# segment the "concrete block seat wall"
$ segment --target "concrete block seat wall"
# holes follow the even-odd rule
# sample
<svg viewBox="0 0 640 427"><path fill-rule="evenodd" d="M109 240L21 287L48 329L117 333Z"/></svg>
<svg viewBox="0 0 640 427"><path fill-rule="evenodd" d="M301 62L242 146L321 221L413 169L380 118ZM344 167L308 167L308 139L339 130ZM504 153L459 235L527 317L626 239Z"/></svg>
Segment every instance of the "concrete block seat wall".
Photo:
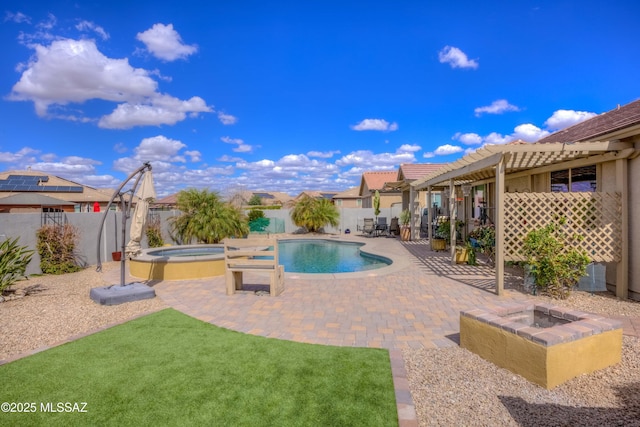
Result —
<svg viewBox="0 0 640 427"><path fill-rule="evenodd" d="M243 274L246 272L265 272L269 274L270 279L269 283L271 296L277 296L284 291L284 266L279 264L278 249L278 243L276 238L255 238L251 237L246 239L225 239L224 244L225 269L226 289L227 295L233 295L236 291L243 290L244 285L243 280Z"/></svg>

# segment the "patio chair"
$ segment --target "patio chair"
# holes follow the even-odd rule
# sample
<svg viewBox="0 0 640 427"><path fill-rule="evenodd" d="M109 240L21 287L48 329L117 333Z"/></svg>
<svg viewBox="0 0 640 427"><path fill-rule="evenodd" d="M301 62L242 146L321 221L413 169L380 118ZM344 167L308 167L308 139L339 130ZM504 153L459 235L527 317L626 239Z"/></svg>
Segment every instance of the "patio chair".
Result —
<svg viewBox="0 0 640 427"><path fill-rule="evenodd" d="M395 217L391 219L391 222L389 228L389 233L397 236L400 232L399 223L399 221L397 217Z"/></svg>
<svg viewBox="0 0 640 427"><path fill-rule="evenodd" d="M375 228L374 219L372 218L364 218L364 224L362 229L362 233L370 236L375 232Z"/></svg>
<svg viewBox="0 0 640 427"><path fill-rule="evenodd" d="M377 222L375 226L376 236L380 236L379 235L388 233L388 229L387 218L385 217L377 217Z"/></svg>

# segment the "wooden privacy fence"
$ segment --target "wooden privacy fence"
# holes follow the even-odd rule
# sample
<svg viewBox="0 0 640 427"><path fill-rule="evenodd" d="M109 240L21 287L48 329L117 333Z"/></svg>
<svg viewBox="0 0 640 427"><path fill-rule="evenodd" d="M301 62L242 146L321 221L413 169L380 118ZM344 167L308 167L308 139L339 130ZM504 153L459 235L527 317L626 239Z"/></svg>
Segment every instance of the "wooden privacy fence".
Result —
<svg viewBox="0 0 640 427"><path fill-rule="evenodd" d="M523 238L531 231L543 227L550 223L555 222L561 217L566 219L563 230L568 239L564 244L584 248L593 262L620 262L622 253L621 192L595 192L591 193L569 192L567 193L505 193L504 244L505 261L521 261L526 260L522 254ZM584 239L574 239L580 235Z"/></svg>

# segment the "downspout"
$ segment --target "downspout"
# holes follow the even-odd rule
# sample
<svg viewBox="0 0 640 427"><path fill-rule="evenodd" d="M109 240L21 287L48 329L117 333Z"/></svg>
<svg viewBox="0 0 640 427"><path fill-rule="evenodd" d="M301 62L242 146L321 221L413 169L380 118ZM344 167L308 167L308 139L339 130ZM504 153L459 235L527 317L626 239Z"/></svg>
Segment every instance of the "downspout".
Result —
<svg viewBox="0 0 640 427"><path fill-rule="evenodd" d="M504 228L505 172L505 155L503 155L496 166L495 179L495 214L494 218L495 234L495 252L494 256L496 284L496 294L500 296L504 294Z"/></svg>

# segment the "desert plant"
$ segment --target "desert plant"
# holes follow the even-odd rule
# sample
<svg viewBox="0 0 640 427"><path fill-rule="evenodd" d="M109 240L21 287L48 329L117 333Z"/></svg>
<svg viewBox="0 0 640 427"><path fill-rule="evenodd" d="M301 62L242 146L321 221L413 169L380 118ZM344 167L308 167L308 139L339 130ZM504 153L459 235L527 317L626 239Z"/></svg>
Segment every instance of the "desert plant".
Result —
<svg viewBox="0 0 640 427"><path fill-rule="evenodd" d="M535 278L537 286L553 297L563 299L569 296L571 290L586 273L586 268L590 261L589 257L584 249L574 247L572 244L581 240L581 236L566 236L562 227L566 220L562 218L556 223L551 223L541 228L529 232L525 237L523 243L523 252Z"/></svg>
<svg viewBox="0 0 640 427"><path fill-rule="evenodd" d="M310 232L316 232L323 227L328 224L335 227L339 224L339 213L336 207L327 199L318 199L307 196L303 196L296 204L292 210L291 215L292 220L296 226L305 228Z"/></svg>
<svg viewBox="0 0 640 427"><path fill-rule="evenodd" d="M0 295L7 288L22 278L26 277L25 274L26 269L35 251L27 249L27 246L19 246L18 243L19 238L12 239L7 239L0 244Z"/></svg>
<svg viewBox="0 0 640 427"><path fill-rule="evenodd" d="M260 196L257 194L253 194L249 201L248 200L248 205L253 206L259 206L262 204L262 200Z"/></svg>
<svg viewBox="0 0 640 427"><path fill-rule="evenodd" d="M467 242L465 246L468 252L468 257L467 264L469 265L473 265L473 266L477 265L477 260L475 247L470 243L472 242Z"/></svg>
<svg viewBox="0 0 640 427"><path fill-rule="evenodd" d="M169 219L173 233L173 237L176 241L189 243L193 240L204 243L218 243L226 237L240 237L248 234L249 230L248 224L241 211L229 203L224 202L217 192L211 192L207 190L188 189L180 191L177 196L177 208L181 211L180 215Z"/></svg>
<svg viewBox="0 0 640 427"><path fill-rule="evenodd" d="M444 239L448 245L449 243L450 245L451 238L450 221L447 220L439 224L436 230L436 232L435 237L439 239Z"/></svg>
<svg viewBox="0 0 640 427"><path fill-rule="evenodd" d="M147 239L148 244L150 248L161 247L164 245L164 241L162 235L161 223L160 219L156 216L151 218L147 223L145 232Z"/></svg>
<svg viewBox="0 0 640 427"><path fill-rule="evenodd" d="M74 272L81 270L76 258L75 250L78 240L78 230L73 226L68 224L60 225L43 225L37 232L37 251L41 258L40 265L42 273L49 274L62 274Z"/></svg>
<svg viewBox="0 0 640 427"><path fill-rule="evenodd" d="M263 211L259 209L251 209L248 214L249 224L249 228L251 232L264 232L269 225L271 221L267 218L266 218Z"/></svg>
<svg viewBox="0 0 640 427"><path fill-rule="evenodd" d="M408 226L411 220L411 212L407 209L406 209L401 212L399 217L399 221L402 226Z"/></svg>

